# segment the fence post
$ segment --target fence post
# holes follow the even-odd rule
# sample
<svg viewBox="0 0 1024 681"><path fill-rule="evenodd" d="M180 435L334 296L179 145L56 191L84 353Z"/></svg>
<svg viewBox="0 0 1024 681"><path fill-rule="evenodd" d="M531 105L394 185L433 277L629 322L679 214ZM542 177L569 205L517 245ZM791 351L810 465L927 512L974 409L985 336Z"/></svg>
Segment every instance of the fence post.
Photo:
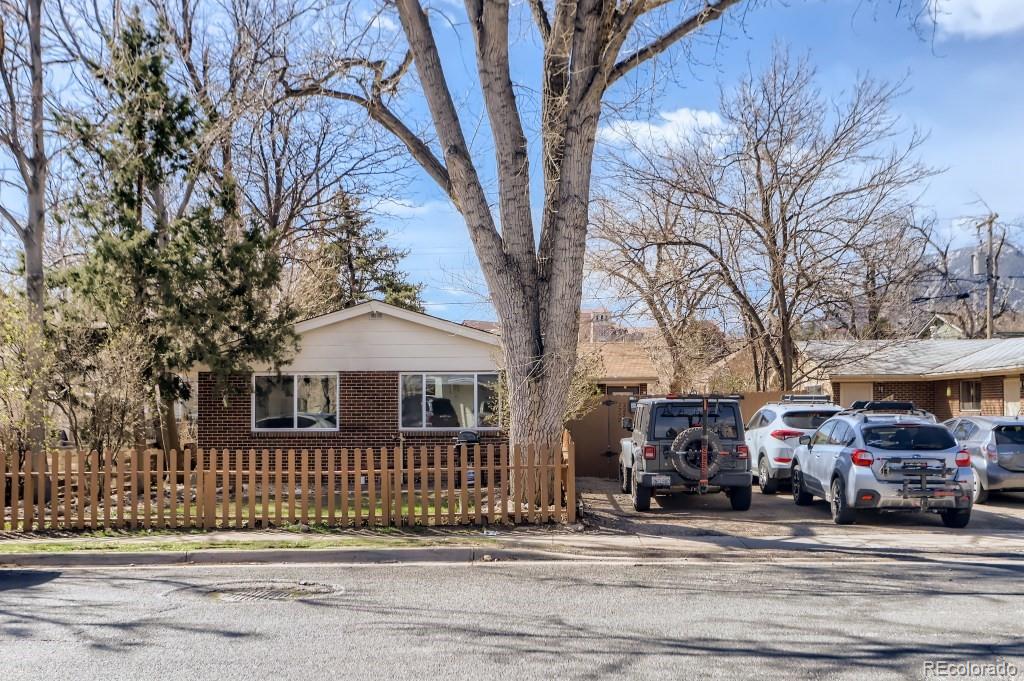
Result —
<svg viewBox="0 0 1024 681"><path fill-rule="evenodd" d="M58 485L59 481L59 452L53 449L49 454L50 463L49 468L50 475L49 479L50 501L50 521L49 526L52 531L58 529L58 519L59 511L58 507L59 493ZM0 508L2 508L2 502L0 502Z"/></svg>
<svg viewBox="0 0 1024 681"><path fill-rule="evenodd" d="M33 475L32 477L34 453L30 451L25 454L24 460L25 464L24 469L24 481L22 498L23 508L23 530L31 533L34 514L33 506L34 502Z"/></svg>
<svg viewBox="0 0 1024 681"><path fill-rule="evenodd" d="M203 525L205 530L214 529L216 524L216 487L215 450L212 449L208 460L210 469L202 468L203 496Z"/></svg>
<svg viewBox="0 0 1024 681"><path fill-rule="evenodd" d="M6 492L7 471L6 470L6 451L0 449L0 531L6 530L5 509L7 507L5 498Z"/></svg>
<svg viewBox="0 0 1024 681"><path fill-rule="evenodd" d="M576 514L577 510L576 497L575 456L575 444L570 434L566 431L566 437L568 441L566 491L567 489L567 523L576 523Z"/></svg>

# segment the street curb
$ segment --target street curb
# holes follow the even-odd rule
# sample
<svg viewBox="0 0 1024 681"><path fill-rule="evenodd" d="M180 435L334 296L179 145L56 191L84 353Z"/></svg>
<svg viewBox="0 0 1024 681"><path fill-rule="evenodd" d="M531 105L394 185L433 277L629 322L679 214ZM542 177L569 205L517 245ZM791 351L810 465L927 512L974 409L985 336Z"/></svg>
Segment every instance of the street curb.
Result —
<svg viewBox="0 0 1024 681"><path fill-rule="evenodd" d="M455 563L565 560L567 555L530 549L512 549L465 547L425 547L421 548L395 548L259 549L255 550L213 549L189 551L111 552L93 551L85 552L0 554L0 567L91 567L146 566L197 564L206 565L229 564L307 563L368 564L391 564L432 562Z"/></svg>

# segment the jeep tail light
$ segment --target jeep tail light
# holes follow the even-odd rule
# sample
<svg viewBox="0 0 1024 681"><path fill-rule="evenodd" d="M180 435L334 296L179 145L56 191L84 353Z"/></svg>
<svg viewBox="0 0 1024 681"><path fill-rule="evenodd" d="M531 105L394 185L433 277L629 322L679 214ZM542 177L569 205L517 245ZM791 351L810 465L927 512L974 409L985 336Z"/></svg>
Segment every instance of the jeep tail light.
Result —
<svg viewBox="0 0 1024 681"><path fill-rule="evenodd" d="M987 459L992 462L998 463L998 448L996 444L992 443L988 443L985 448Z"/></svg>
<svg viewBox="0 0 1024 681"><path fill-rule="evenodd" d="M774 438L783 441L790 438L798 438L804 434L804 431L789 429L778 429L773 431L769 434Z"/></svg>
<svg viewBox="0 0 1024 681"><path fill-rule="evenodd" d="M873 456L871 452L863 449L855 449L851 454L852 463L857 466L868 467L873 463Z"/></svg>
<svg viewBox="0 0 1024 681"><path fill-rule="evenodd" d="M656 459L657 450L656 446L652 445L645 445L643 448L643 458L646 460L652 460Z"/></svg>
<svg viewBox="0 0 1024 681"><path fill-rule="evenodd" d="M957 454L955 460L956 466L962 468L970 466L971 460L969 451L965 449L961 449Z"/></svg>
<svg viewBox="0 0 1024 681"><path fill-rule="evenodd" d="M738 444L735 448L735 454L738 459L743 460L749 458L749 451L748 447L744 444Z"/></svg>

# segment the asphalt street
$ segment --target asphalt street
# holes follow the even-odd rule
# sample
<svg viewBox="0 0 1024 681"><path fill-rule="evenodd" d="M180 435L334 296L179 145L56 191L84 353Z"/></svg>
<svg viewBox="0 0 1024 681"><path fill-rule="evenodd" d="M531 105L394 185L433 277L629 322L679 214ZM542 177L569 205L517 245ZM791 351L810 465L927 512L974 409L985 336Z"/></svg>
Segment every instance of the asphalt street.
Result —
<svg viewBox="0 0 1024 681"><path fill-rule="evenodd" d="M763 678L852 679L927 678L925 662L1014 662L1024 678L1024 565L1015 562L963 563L930 561L812 561L784 563L681 562L649 565L593 562L369 565L316 565L40 570L0 571L0 664L4 679L136 679L151 678L286 679L581 678Z"/></svg>

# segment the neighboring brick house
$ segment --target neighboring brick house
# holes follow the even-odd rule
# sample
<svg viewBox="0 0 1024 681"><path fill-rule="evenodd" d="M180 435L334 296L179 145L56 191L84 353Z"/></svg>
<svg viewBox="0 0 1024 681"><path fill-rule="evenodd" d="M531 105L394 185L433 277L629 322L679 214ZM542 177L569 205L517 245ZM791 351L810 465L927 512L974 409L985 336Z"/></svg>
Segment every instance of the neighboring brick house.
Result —
<svg viewBox="0 0 1024 681"><path fill-rule="evenodd" d="M437 318L374 301L297 323L299 349L279 374L269 366L253 373L232 376L223 387L209 373L198 372L196 405L197 443L202 448L260 449L448 445L460 430L476 430L484 443L504 441L497 409L497 364L500 342L496 335Z"/></svg>
<svg viewBox="0 0 1024 681"><path fill-rule="evenodd" d="M934 339L891 342L833 343L809 343L804 349L806 357L821 364L830 381L835 401L846 406L856 400L893 398L913 401L918 407L933 412L940 421L964 414L1017 416L1022 413L1022 390L1024 378L1024 337L968 340Z"/></svg>

